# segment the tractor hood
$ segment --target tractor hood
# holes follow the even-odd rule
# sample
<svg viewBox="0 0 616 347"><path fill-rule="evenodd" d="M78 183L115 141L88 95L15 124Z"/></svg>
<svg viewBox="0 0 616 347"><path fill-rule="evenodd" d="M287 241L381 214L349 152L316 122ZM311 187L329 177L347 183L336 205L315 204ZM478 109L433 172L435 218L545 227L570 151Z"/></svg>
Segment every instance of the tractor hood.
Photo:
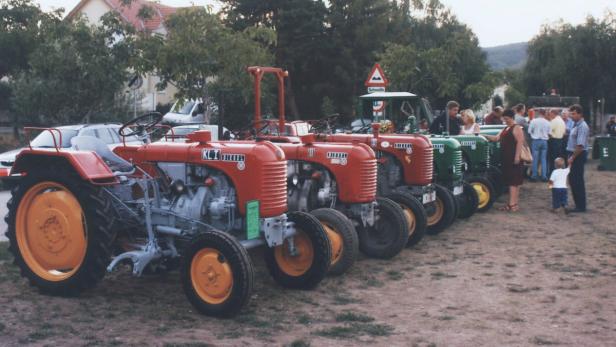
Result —
<svg viewBox="0 0 616 347"><path fill-rule="evenodd" d="M463 173L462 170L462 151L461 144L454 138L445 136L433 135L429 137L432 142L434 150L434 163L437 181L455 181L461 179Z"/></svg>

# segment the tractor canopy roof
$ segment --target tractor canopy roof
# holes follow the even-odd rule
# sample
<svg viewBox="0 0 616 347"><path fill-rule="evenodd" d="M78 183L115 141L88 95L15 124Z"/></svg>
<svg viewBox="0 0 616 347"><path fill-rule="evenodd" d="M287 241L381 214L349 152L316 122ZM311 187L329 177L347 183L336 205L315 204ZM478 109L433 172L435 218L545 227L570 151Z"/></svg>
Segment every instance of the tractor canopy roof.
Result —
<svg viewBox="0 0 616 347"><path fill-rule="evenodd" d="M414 99L419 97L413 93L407 92L376 92L360 96L360 99L365 100L376 100L374 101L383 100L397 100L395 99L401 100Z"/></svg>

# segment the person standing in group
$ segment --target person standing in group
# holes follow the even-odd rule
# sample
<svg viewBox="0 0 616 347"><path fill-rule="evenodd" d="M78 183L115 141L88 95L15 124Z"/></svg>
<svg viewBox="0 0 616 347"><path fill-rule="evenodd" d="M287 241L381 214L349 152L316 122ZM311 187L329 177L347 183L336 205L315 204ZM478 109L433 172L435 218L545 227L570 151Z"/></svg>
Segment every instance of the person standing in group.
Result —
<svg viewBox="0 0 616 347"><path fill-rule="evenodd" d="M480 126L476 123L476 119L475 115L473 111L469 109L466 109L461 112L461 117L462 125L461 129L460 134L465 135L472 135L480 133Z"/></svg>
<svg viewBox="0 0 616 347"><path fill-rule="evenodd" d="M528 132L532 140L531 146L533 159L531 181L542 180L544 183L548 181L547 173L548 169L547 162L548 141L551 128L549 121L545 119L545 112L539 112L536 118L531 121L529 125ZM541 176L539 176L539 169L538 171L539 163L541 166Z"/></svg>
<svg viewBox="0 0 616 347"><path fill-rule="evenodd" d="M555 158L564 157L564 154L562 150L563 146L562 142L566 131L566 127L565 123L561 117L558 109L551 109L549 113L550 127L550 131L548 143L548 160L549 170L548 174L549 176L554 169Z"/></svg>
<svg viewBox="0 0 616 347"><path fill-rule="evenodd" d="M576 207L568 212L586 212L586 195L584 177L584 168L587 158L587 151L590 132L587 124L584 119L582 106L576 104L569 108L571 119L575 122L568 139L567 150L569 157L568 162L570 169L569 180L573 198Z"/></svg>
<svg viewBox="0 0 616 347"><path fill-rule="evenodd" d="M446 112L437 117L431 125L430 128L430 133L435 134L441 134L446 131L451 135L459 135L460 133L461 123L458 117L458 114L460 107L459 103L455 101L448 101L446 108ZM449 129L447 126L447 121L449 124ZM446 120L449 118L449 121Z"/></svg>
<svg viewBox="0 0 616 347"><path fill-rule="evenodd" d="M566 153L567 151L567 147L569 135L573 127L574 123L570 116L569 115L569 110L565 108L562 112L561 116L564 122L565 122L566 128L565 135L564 135L562 143L563 143L562 149L562 153Z"/></svg>
<svg viewBox="0 0 616 347"><path fill-rule="evenodd" d="M500 106L496 106L491 113L486 116L483 121L485 125L502 125L503 123L503 119L502 117L504 108Z"/></svg>
<svg viewBox="0 0 616 347"><path fill-rule="evenodd" d="M517 125L515 121L515 115L513 110L508 109L503 112L503 116L506 126L498 136L484 135L489 141L501 143L501 156L502 178L504 184L509 187L509 203L498 210L504 211L515 212L519 210L519 199L520 187L523 182L523 175L524 165L521 159L521 154L525 143L524 134L521 126Z"/></svg>
<svg viewBox="0 0 616 347"><path fill-rule="evenodd" d="M519 104L515 106L514 106L513 110L515 111L515 123L525 128L527 127L528 123L525 116L526 108L524 104Z"/></svg>

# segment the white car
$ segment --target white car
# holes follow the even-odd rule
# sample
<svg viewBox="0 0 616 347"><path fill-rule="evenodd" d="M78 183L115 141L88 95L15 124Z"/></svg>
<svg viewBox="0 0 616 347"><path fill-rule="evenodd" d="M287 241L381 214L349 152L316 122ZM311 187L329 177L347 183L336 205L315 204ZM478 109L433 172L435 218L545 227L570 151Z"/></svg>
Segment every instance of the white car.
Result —
<svg viewBox="0 0 616 347"><path fill-rule="evenodd" d="M217 112L217 106L213 104L207 105L206 108L201 100L177 100L174 104L169 112L165 114L161 123L173 126L175 125L190 124L204 124L209 122L213 114Z"/></svg>
<svg viewBox="0 0 616 347"><path fill-rule="evenodd" d="M122 137L119 136L118 132L121 126L120 124L110 123L105 124L70 125L54 127L62 133L62 143L57 146L66 149L71 147L71 138L78 136L92 136L97 138L104 142L111 149L123 144ZM30 141L30 145L34 148L54 148L54 138L49 131L42 131L40 134ZM6 169L11 168L17 156L23 148L8 151L0 154L0 169ZM136 145L141 143L137 137L133 136L126 138L126 144ZM56 141L60 140L58 135L54 132Z"/></svg>

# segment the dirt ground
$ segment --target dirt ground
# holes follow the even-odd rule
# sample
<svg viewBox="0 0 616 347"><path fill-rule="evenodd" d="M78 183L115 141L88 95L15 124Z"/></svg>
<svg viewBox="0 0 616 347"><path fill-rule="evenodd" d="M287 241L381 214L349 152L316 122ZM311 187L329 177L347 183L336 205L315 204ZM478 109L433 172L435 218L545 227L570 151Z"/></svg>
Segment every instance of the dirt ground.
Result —
<svg viewBox="0 0 616 347"><path fill-rule="evenodd" d="M40 295L20 278L7 253L6 243L0 244L0 345L71 346L91 345L226 346L343 346L366 345L393 346L563 345L576 346L613 346L616 338L616 228L616 172L595 172L596 163L592 162L586 167L590 213L570 217L549 213L549 191L544 183L528 183L523 186L521 211L515 215L494 210L459 222L438 236L428 237L417 246L406 250L391 262L363 258L346 276L328 279L315 291L295 291L280 289L269 277L258 254L252 255L257 263L257 285L249 307L234 320L222 320L204 317L194 312L182 293L177 273L133 279L126 269L108 276L96 289L76 298L54 298Z"/></svg>

